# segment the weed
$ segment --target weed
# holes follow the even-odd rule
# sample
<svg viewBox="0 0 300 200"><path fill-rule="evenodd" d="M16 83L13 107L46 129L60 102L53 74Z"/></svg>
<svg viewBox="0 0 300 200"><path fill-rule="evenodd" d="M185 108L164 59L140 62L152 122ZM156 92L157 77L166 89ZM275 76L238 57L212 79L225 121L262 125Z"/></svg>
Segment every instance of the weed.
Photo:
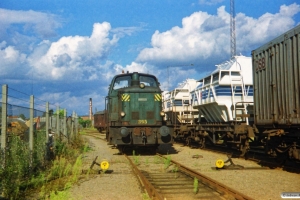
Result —
<svg viewBox="0 0 300 200"><path fill-rule="evenodd" d="M56 159L51 162L45 162L46 148L45 140L46 138L46 134L45 130L39 130L34 132L34 146L33 151L30 151L28 142L16 135L10 133L8 140L8 148L5 152L0 150L0 187L5 198L10 199L17 199L24 198L27 189L35 189L39 188L40 192L40 197L43 199L68 199L69 195L69 187L78 181L81 173L82 163L82 157L81 153L91 150L89 146L85 144L79 134L67 140L63 140L55 139L55 149ZM50 163L50 167L46 165Z"/></svg>
<svg viewBox="0 0 300 200"><path fill-rule="evenodd" d="M169 155L168 154L167 158L164 159L164 164L166 170L170 165L171 163L171 156Z"/></svg>
<svg viewBox="0 0 300 200"><path fill-rule="evenodd" d="M133 150L133 155L134 163L135 165L139 165L140 154L139 156L137 156L135 154L135 150Z"/></svg>
<svg viewBox="0 0 300 200"><path fill-rule="evenodd" d="M177 176L178 174L177 175L178 170L178 166L176 164L175 166L172 170L173 173L175 173L175 178L179 177Z"/></svg>
<svg viewBox="0 0 300 200"><path fill-rule="evenodd" d="M159 156L155 156L154 159L154 163L156 164L160 164L161 162L161 160Z"/></svg>
<svg viewBox="0 0 300 200"><path fill-rule="evenodd" d="M149 193L143 193L142 195L142 199L145 200L151 200L151 199L148 194Z"/></svg>
<svg viewBox="0 0 300 200"><path fill-rule="evenodd" d="M194 189L193 190L195 194L197 194L199 190L198 183L199 185L198 180L195 176L194 178Z"/></svg>
<svg viewBox="0 0 300 200"><path fill-rule="evenodd" d="M148 167L149 164L149 160L147 156L145 163Z"/></svg>
<svg viewBox="0 0 300 200"><path fill-rule="evenodd" d="M80 131L79 134L81 135L85 135L88 134L84 131Z"/></svg>
<svg viewBox="0 0 300 200"><path fill-rule="evenodd" d="M5 153L5 163L3 159L3 166L6 166L2 170L0 181L3 188L3 193L6 198L11 199L18 199L20 192L20 188L25 177L29 176L31 163L30 162L30 151L27 144L15 135L10 135L9 142L9 147Z"/></svg>
<svg viewBox="0 0 300 200"><path fill-rule="evenodd" d="M48 199L52 200L56 200L69 199L70 193L68 190L65 190L61 191L52 191L50 194L50 198Z"/></svg>

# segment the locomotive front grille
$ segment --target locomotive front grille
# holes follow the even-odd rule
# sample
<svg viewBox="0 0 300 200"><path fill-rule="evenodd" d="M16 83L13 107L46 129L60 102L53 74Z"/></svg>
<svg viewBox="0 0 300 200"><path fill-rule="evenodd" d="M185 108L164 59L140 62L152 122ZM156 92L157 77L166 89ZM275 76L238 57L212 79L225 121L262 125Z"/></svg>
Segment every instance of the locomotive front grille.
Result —
<svg viewBox="0 0 300 200"><path fill-rule="evenodd" d="M134 120L138 120L139 118L139 112L133 112L131 113L132 115L132 119Z"/></svg>
<svg viewBox="0 0 300 200"><path fill-rule="evenodd" d="M154 119L154 112L152 111L147 111L147 119Z"/></svg>

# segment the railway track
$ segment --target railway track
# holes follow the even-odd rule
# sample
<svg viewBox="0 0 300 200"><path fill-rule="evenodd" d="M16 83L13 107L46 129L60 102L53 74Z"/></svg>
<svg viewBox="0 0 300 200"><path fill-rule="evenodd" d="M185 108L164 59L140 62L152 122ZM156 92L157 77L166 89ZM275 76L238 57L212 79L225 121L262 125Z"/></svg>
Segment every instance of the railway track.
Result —
<svg viewBox="0 0 300 200"><path fill-rule="evenodd" d="M295 173L300 173L300 163L298 163L290 161L283 162L285 161L280 161L277 159L273 157L268 156L260 152L252 151L248 152L246 157L240 157L240 151L238 151L234 149L230 149L220 146L216 145L214 146L209 146L200 150L207 151L226 155L230 155L233 157L231 158L240 159L244 159L255 162L265 168L260 168L263 169L267 168L272 169L284 170ZM194 145L189 147L193 148L198 148L198 147Z"/></svg>
<svg viewBox="0 0 300 200"><path fill-rule="evenodd" d="M232 158L239 159L245 159L256 162L257 163L263 167L259 169L265 169L267 168L272 169L285 170L294 173L300 173L300 170L299 163L293 163L289 162L285 163L278 163L278 162L275 158L269 157L263 154L255 152L250 151L247 155L247 158L241 157L239 156L240 152L236 150L232 149L228 149L223 147L217 146L210 146L201 150L227 155L231 154ZM105 134L101 134L97 132L93 131L86 131L86 135L99 139L106 141ZM189 147L194 148L199 148L195 145L192 145Z"/></svg>
<svg viewBox="0 0 300 200"><path fill-rule="evenodd" d="M86 130L84 134L82 135L85 135L93 137L97 139L100 139L106 141L106 139L105 134L103 134L96 132L93 130Z"/></svg>
<svg viewBox="0 0 300 200"><path fill-rule="evenodd" d="M165 157L159 154L155 155L157 156L165 162L165 170L158 169L156 170L149 170L153 167L145 166L140 166L133 162L134 158L125 155L132 167L133 171L138 178L151 199L163 200L168 199L196 199L194 198L202 199L246 199L250 200L252 198L245 195L218 182L175 161L170 160L170 158ZM173 166L174 170L167 170L172 164Z"/></svg>

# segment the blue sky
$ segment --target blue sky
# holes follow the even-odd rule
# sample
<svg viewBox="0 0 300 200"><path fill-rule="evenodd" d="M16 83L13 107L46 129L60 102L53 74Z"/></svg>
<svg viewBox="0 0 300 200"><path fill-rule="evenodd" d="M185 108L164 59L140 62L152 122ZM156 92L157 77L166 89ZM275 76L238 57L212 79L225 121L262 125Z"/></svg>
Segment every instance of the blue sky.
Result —
<svg viewBox="0 0 300 200"><path fill-rule="evenodd" d="M230 29L229 24L230 0L128 0L124 1L116 0L89 0L83 1L73 0L1 0L0 8L0 83L8 86L46 101L58 103L60 107L67 108L68 113L75 111L80 115L88 115L89 103L89 98L93 98L93 111L104 109L104 101L111 78L123 70L131 72L135 71L156 74L161 83L161 89L166 90L173 87L187 78L201 79L206 73L215 69L215 65L230 59ZM295 0L265 0L239 1L235 0L236 20L236 36L237 54L250 56L252 50L276 37L300 23L300 3ZM170 71L168 84L168 65Z"/></svg>

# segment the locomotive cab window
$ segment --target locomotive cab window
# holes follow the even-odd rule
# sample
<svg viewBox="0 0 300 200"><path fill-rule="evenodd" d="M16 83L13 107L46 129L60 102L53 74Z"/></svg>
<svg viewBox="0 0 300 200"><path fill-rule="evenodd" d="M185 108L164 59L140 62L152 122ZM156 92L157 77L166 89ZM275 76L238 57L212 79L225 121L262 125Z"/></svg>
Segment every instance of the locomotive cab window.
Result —
<svg viewBox="0 0 300 200"><path fill-rule="evenodd" d="M122 88L129 87L131 83L131 76L124 76L120 77L117 77L114 82L113 87L114 91L115 90Z"/></svg>
<svg viewBox="0 0 300 200"><path fill-rule="evenodd" d="M139 78L140 83L142 83L146 86L155 87L157 87L157 84L155 78L150 76L144 76L140 75Z"/></svg>

